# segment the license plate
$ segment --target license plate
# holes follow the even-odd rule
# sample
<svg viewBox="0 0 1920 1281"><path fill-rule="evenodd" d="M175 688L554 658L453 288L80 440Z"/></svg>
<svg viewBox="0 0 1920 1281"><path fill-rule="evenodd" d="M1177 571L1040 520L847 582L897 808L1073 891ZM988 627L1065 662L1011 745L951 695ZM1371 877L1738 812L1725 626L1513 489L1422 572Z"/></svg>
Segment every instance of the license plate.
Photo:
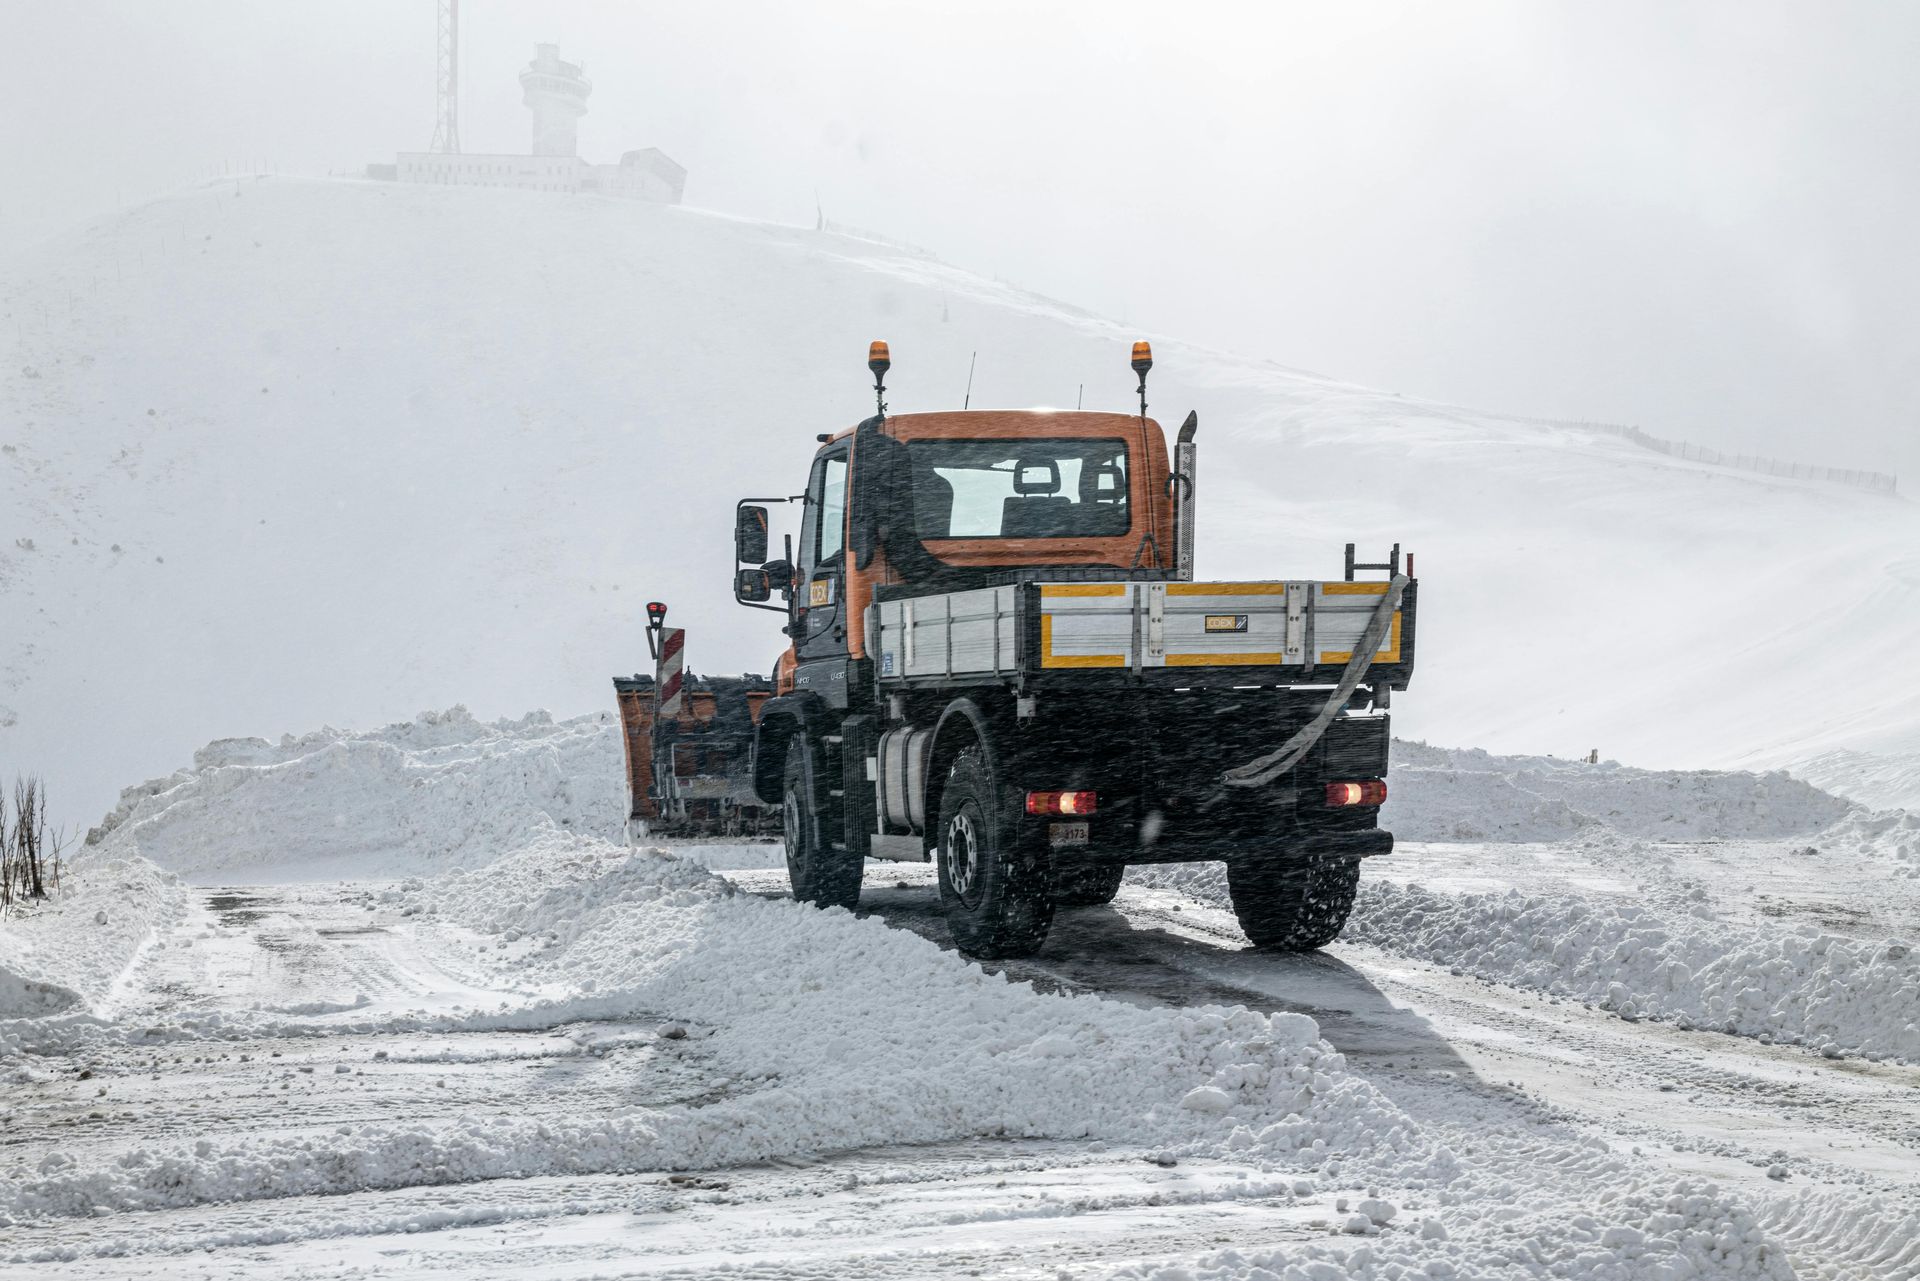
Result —
<svg viewBox="0 0 1920 1281"><path fill-rule="evenodd" d="M1049 825L1049 837L1050 845L1055 847L1085 845L1089 843L1089 824L1085 822L1057 822Z"/></svg>
<svg viewBox="0 0 1920 1281"><path fill-rule="evenodd" d="M1243 633L1247 631L1248 615L1225 614L1223 615L1205 615L1204 630L1209 633Z"/></svg>

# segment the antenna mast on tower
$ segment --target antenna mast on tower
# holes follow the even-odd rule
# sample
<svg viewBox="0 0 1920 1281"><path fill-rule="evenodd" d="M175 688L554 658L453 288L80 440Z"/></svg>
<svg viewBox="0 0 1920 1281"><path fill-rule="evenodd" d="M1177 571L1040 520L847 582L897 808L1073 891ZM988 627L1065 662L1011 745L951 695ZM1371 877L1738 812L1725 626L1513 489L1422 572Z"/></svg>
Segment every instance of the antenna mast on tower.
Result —
<svg viewBox="0 0 1920 1281"><path fill-rule="evenodd" d="M437 0L436 124L429 151L433 153L459 154L461 150L458 132L458 0Z"/></svg>

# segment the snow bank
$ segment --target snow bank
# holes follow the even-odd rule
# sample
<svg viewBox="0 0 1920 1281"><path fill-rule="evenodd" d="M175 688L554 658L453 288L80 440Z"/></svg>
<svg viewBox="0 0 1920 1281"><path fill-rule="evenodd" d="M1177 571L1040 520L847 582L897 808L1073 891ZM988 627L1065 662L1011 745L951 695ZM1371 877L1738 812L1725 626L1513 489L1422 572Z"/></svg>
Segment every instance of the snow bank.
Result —
<svg viewBox="0 0 1920 1281"><path fill-rule="evenodd" d="M750 895L666 852L625 853L583 841L565 855L551 843L471 873L454 873L417 891L421 907L524 945L495 952L493 964L530 981L570 984L599 998L617 992L637 1008L667 1011L714 1028L705 1046L746 1081L778 1084L779 1091L852 1090L831 1116L810 1105L781 1124L824 1127L796 1146L810 1148L853 1142L914 1141L963 1133L1088 1136L1154 1145L1217 1144L1244 1126L1242 1145L1278 1154L1306 1148L1325 1155L1363 1143L1394 1151L1411 1143L1405 1117L1352 1077L1305 1016L1256 1014L1242 1009L1155 1010L1047 993L987 973L913 934L850 915Z"/></svg>
<svg viewBox="0 0 1920 1281"><path fill-rule="evenodd" d="M513 721L480 722L459 707L366 732L326 729L269 743L260 739L221 740L197 752L191 769L126 790L116 810L89 837L89 844L120 856L139 855L191 879L240 881L417 875L491 859L518 839L550 827L617 839L626 809L624 770L616 725L610 712L557 722L541 711Z"/></svg>
<svg viewBox="0 0 1920 1281"><path fill-rule="evenodd" d="M118 856L140 855L191 879L236 881L425 875L488 861L535 831L548 827L621 840L626 784L617 722L611 712L555 721L544 712L484 723L459 706L369 731L322 730L269 742L261 739L220 740L197 752L191 767L124 791L117 807L88 838ZM1765 837L1815 832L1852 811L1853 805L1779 773L1667 772L1396 743L1385 824L1407 841L1539 841L1610 830L1666 839ZM768 867L784 861L778 844L688 846L688 857L712 867Z"/></svg>
<svg viewBox="0 0 1920 1281"><path fill-rule="evenodd" d="M1920 1061L1920 961L1911 942L1844 939L1806 926L1751 925L1719 919L1700 886L1653 886L1643 904L1623 904L1570 893L1454 893L1364 878L1342 942L1362 943L1491 981L1563 995L1632 1018L1659 1018L1676 1024L1796 1044L1833 1054L1855 1053ZM1224 909L1231 906L1222 864L1144 867L1129 872L1129 883L1175 890Z"/></svg>
<svg viewBox="0 0 1920 1281"><path fill-rule="evenodd" d="M1920 814L1902 810L1872 812L1856 810L1822 834L1820 840L1822 847L1856 852L1868 858L1888 862L1897 873L1907 877L1920 877Z"/></svg>
<svg viewBox="0 0 1920 1281"><path fill-rule="evenodd" d="M555 721L545 712L484 723L458 707L368 731L322 730L269 742L257 738L220 740L196 752L191 767L123 791L118 807L88 836L89 846L118 857L143 857L194 881L247 883L356 877L396 879L486 863L549 828L623 842L628 788L617 720L611 712ZM698 866L728 870L785 866L779 842L712 842L682 844L681 856Z"/></svg>
<svg viewBox="0 0 1920 1281"><path fill-rule="evenodd" d="M1476 749L1444 749L1417 742L1394 742L1388 801L1381 822L1403 839L1418 841L1487 840L1525 842L1561 839L1602 825L1638 837L1671 840L1770 838L1817 832L1848 814L1852 804L1781 772L1643 770L1608 761L1593 764L1540 756L1498 756Z"/></svg>
<svg viewBox="0 0 1920 1281"><path fill-rule="evenodd" d="M185 905L185 893L174 878L138 859L93 860L68 869L58 895L44 903L18 907L0 918L0 1019L34 1018L69 1012L102 1013L114 988L161 926L176 920Z"/></svg>
<svg viewBox="0 0 1920 1281"><path fill-rule="evenodd" d="M895 1141L961 1132L1096 1137L1173 1146L1227 1138L1238 1126L1251 1127L1242 1146L1328 1155L1363 1139L1392 1151L1409 1145L1406 1119L1353 1077L1304 1015L1258 1015L1242 1009L1153 1010L1035 990L958 959L917 935L854 916L751 895L663 850L625 854L580 841L569 858L548 845L469 874L454 873L417 891L423 906L476 929L526 941L525 953L493 953L494 966L604 997L608 994L715 1026L705 1045L745 1079L796 1088L809 1081L834 1088L857 1061L862 1082L887 1081L896 1106L872 1097L869 1083L855 1086ZM820 1138L827 1145L864 1121L842 1114Z"/></svg>
<svg viewBox="0 0 1920 1281"><path fill-rule="evenodd" d="M1846 940L1805 927L1749 927L1718 919L1702 906L1698 915L1684 916L1638 907L1522 893L1447 895L1413 885L1367 882L1344 937L1504 983L1562 994L1631 1017L1655 1017L1690 1026L1800 1044L1821 1050L1920 1060L1920 964L1909 942Z"/></svg>

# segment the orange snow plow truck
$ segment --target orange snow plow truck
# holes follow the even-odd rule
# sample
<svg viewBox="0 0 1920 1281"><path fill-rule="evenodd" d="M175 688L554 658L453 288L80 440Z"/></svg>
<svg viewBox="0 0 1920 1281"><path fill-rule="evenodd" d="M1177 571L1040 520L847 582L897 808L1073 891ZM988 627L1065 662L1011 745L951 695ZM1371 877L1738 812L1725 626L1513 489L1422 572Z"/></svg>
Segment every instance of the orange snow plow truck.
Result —
<svg viewBox="0 0 1920 1281"><path fill-rule="evenodd" d="M734 599L782 615L788 643L771 677L695 678L684 669L681 631L665 627L665 605L648 605L654 675L615 679L629 767L632 830L667 836L781 833L795 897L822 905L856 906L867 859L933 861L952 934L963 951L986 958L1028 954L1041 947L1057 906L1107 903L1129 865L1223 860L1236 916L1254 945L1289 951L1320 947L1340 933L1353 902L1361 859L1392 850L1377 818L1386 794L1390 696L1408 687L1415 656L1417 585L1397 543L1383 562L1359 564L1349 543L1340 580L1195 581L1196 415L1188 414L1172 447L1147 410L1148 344L1134 344L1139 412L989 411L887 413L888 349L877 341L868 355L879 412L846 431L821 435L803 495L736 504ZM770 507L798 503L798 533L770 560Z"/></svg>

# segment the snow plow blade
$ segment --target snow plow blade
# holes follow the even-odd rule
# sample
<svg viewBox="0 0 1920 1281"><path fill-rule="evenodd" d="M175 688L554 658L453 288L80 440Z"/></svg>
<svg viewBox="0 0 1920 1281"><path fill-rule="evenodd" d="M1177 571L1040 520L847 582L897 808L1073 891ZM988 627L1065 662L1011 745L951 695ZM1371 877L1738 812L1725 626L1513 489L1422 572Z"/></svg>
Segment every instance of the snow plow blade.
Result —
<svg viewBox="0 0 1920 1281"><path fill-rule="evenodd" d="M646 675L613 678L621 717L630 795L628 830L629 840L647 836L756 836L778 831L778 806L767 806L753 794L751 773L753 734L762 703L773 694L770 683L759 676L701 678L689 674L679 691L678 710L662 712L659 682Z"/></svg>

